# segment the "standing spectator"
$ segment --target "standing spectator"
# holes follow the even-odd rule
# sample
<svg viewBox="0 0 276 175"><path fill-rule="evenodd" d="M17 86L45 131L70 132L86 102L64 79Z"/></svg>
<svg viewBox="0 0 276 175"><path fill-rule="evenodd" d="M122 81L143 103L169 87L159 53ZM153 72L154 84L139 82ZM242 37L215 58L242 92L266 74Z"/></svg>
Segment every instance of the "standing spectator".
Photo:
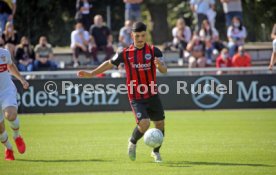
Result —
<svg viewBox="0 0 276 175"><path fill-rule="evenodd" d="M16 0L0 0L0 33L1 35L4 30L6 25L6 24L8 21L12 23L13 23L13 19L15 15L16 11Z"/></svg>
<svg viewBox="0 0 276 175"><path fill-rule="evenodd" d="M189 62L189 68L200 67L205 67L206 63L205 54L205 46L204 42L201 41L198 35L195 34L192 39L187 46L187 50L191 53L191 57L190 55L188 62Z"/></svg>
<svg viewBox="0 0 276 175"><path fill-rule="evenodd" d="M83 52L88 60L89 58L89 49L88 47L90 38L89 33L88 31L84 30L83 26L81 22L79 22L75 25L75 29L71 34L71 46L70 46L72 50L73 54L73 67L78 67L79 65L78 57L79 57L80 52Z"/></svg>
<svg viewBox="0 0 276 175"><path fill-rule="evenodd" d="M144 1L142 0L124 0L125 6L125 21L128 20L135 21L133 22L141 20L141 13L140 4Z"/></svg>
<svg viewBox="0 0 276 175"><path fill-rule="evenodd" d="M251 56L246 52L245 51L243 46L239 46L238 51L239 52L235 54L232 59L232 63L233 67L250 67L251 65Z"/></svg>
<svg viewBox="0 0 276 175"><path fill-rule="evenodd" d="M206 49L206 53L207 63L210 64L211 64L213 57L213 53L214 51L219 52L225 47L219 39L219 34L217 30L211 26L208 20L203 20L200 32L199 33L200 39L205 42Z"/></svg>
<svg viewBox="0 0 276 175"><path fill-rule="evenodd" d="M92 55L95 62L97 65L99 62L97 56L99 50L103 50L106 54L105 60L107 60L111 58L111 57L114 52L112 44L113 40L110 29L106 26L103 25L103 20L101 15L96 15L94 18L94 23L90 28L90 33L92 45Z"/></svg>
<svg viewBox="0 0 276 175"><path fill-rule="evenodd" d="M179 49L179 58L182 59L183 59L184 52L186 49L187 45L190 41L192 36L190 27L186 26L185 22L183 18L179 18L177 21L176 25L172 30L173 41L173 45L178 49Z"/></svg>
<svg viewBox="0 0 276 175"><path fill-rule="evenodd" d="M83 25L85 29L85 30L89 30L90 25L91 26L90 9L92 8L92 4L88 1L90 0L77 0L76 3L76 11L77 9L76 13L75 18L77 22L81 22Z"/></svg>
<svg viewBox="0 0 276 175"><path fill-rule="evenodd" d="M4 39L6 50L7 48L10 52L13 59L15 53L15 49L16 45L20 42L19 41L18 37L17 32L14 28L13 24L11 22L7 22L5 27L5 31L3 32L2 37Z"/></svg>
<svg viewBox="0 0 276 175"><path fill-rule="evenodd" d="M192 0L190 1L191 7L191 9L193 12L197 17L197 26L198 31L201 27L202 21L204 20L208 20L208 14L213 12L215 8L215 0Z"/></svg>
<svg viewBox="0 0 276 175"><path fill-rule="evenodd" d="M131 37L131 31L132 33L131 29L133 22L130 20L126 20L125 22L125 26L120 29L119 37L119 41L118 50L120 51L124 50L122 49L129 46L133 43L133 41Z"/></svg>
<svg viewBox="0 0 276 175"><path fill-rule="evenodd" d="M273 41L272 45L273 43L273 50L270 63L269 68L271 70L272 70L274 65L276 61L276 25L275 23L272 31L271 36L271 37Z"/></svg>
<svg viewBox="0 0 276 175"><path fill-rule="evenodd" d="M225 49L222 49L220 55L217 57L216 62L216 68L218 68L231 67L232 63L231 64L231 59L229 55L229 52L227 48L223 48ZM226 73L220 70L218 70L217 73L219 75Z"/></svg>
<svg viewBox="0 0 276 175"><path fill-rule="evenodd" d="M226 25L228 28L231 24L231 20L232 22L233 17L238 17L241 22L243 18L242 13L243 9L242 11L242 4L241 0L220 0L223 6L223 10L225 14L226 24Z"/></svg>
<svg viewBox="0 0 276 175"><path fill-rule="evenodd" d="M18 70L21 71L33 71L33 62L35 58L33 47L29 44L29 41L27 37L25 36L23 36L20 41L20 43L21 44L17 45L15 55L15 59L17 63Z"/></svg>
<svg viewBox="0 0 276 175"><path fill-rule="evenodd" d="M232 25L228 27L227 35L228 39L228 44L230 56L232 57L235 53L238 47L244 45L245 39L247 35L247 33L246 29L243 25L239 18L237 17L233 17L232 21Z"/></svg>
<svg viewBox="0 0 276 175"><path fill-rule="evenodd" d="M36 45L34 51L35 51L35 55L36 59L34 62L34 70L38 71L44 69L48 69L53 70L57 69L57 66L53 60L53 53L52 46L47 42L47 38L45 36L41 36L39 40L39 44Z"/></svg>

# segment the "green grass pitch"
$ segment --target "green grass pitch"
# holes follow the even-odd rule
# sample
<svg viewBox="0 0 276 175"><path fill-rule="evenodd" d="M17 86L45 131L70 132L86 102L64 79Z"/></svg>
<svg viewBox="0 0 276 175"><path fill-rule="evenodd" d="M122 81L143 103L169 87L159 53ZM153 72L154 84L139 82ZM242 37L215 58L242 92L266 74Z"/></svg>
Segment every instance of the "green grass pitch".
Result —
<svg viewBox="0 0 276 175"><path fill-rule="evenodd" d="M4 147L0 146L0 175L76 175L172 175L276 175L276 110L219 110L217 111L166 111L166 131L164 143L161 152L164 162L159 164L154 163L150 155L151 149L144 144L142 140L138 143L136 162L130 161L127 155L127 142L135 125L133 114L129 112L99 113L82 113L34 115L21 115L21 131L27 144L27 152L22 156L15 150L16 161L10 162L4 161ZM12 134L6 121L10 139Z"/></svg>

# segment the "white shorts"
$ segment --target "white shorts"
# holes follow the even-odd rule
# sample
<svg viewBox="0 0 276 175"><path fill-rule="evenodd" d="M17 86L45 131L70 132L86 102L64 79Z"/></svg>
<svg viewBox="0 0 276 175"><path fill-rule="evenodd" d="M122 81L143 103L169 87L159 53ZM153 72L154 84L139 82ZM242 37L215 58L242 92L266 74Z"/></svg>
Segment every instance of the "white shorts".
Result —
<svg viewBox="0 0 276 175"><path fill-rule="evenodd" d="M276 53L276 39L274 39L273 42L273 52Z"/></svg>
<svg viewBox="0 0 276 175"><path fill-rule="evenodd" d="M4 90L4 91L0 93L0 122L2 122L4 118L2 112L5 108L12 106L17 108L18 107L17 102L17 93L16 88L12 87L10 89Z"/></svg>

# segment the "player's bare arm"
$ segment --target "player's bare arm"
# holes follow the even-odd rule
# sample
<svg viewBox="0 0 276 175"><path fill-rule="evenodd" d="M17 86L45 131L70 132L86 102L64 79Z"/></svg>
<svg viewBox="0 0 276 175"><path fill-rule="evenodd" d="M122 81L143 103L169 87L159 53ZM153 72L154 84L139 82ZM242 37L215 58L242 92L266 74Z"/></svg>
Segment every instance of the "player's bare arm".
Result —
<svg viewBox="0 0 276 175"><path fill-rule="evenodd" d="M269 65L269 69L272 70L274 65L276 62L276 52L273 52L271 58L270 64Z"/></svg>
<svg viewBox="0 0 276 175"><path fill-rule="evenodd" d="M18 79L21 83L24 89L28 89L29 85L29 83L23 78L25 77L22 77L15 64L13 63L11 64L9 64L8 67L9 72Z"/></svg>
<svg viewBox="0 0 276 175"><path fill-rule="evenodd" d="M79 71L77 74L78 77L83 78L90 78L94 77L99 74L104 72L113 68L113 65L110 60L108 60L104 62L99 66L93 70L91 71Z"/></svg>
<svg viewBox="0 0 276 175"><path fill-rule="evenodd" d="M160 58L156 57L155 58L154 62L159 72L165 74L163 73L167 73L167 67L164 61L163 62Z"/></svg>

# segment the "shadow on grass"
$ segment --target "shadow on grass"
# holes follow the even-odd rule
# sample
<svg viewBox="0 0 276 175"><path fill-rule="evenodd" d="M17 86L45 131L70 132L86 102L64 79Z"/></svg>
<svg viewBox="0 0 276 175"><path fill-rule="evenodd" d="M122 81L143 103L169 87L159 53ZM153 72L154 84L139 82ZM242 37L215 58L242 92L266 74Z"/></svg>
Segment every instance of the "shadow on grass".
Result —
<svg viewBox="0 0 276 175"><path fill-rule="evenodd" d="M218 162L201 162L185 161L167 161L169 162L164 162L160 165L171 167L188 167L192 165L196 165L211 166L242 166L259 167L275 167L275 165L259 164L250 164L238 163L234 163Z"/></svg>
<svg viewBox="0 0 276 175"><path fill-rule="evenodd" d="M74 162L72 163L77 162L113 162L110 160L97 159L93 159L77 160L40 160L24 159L16 159L16 161L28 162L47 163L70 163Z"/></svg>

